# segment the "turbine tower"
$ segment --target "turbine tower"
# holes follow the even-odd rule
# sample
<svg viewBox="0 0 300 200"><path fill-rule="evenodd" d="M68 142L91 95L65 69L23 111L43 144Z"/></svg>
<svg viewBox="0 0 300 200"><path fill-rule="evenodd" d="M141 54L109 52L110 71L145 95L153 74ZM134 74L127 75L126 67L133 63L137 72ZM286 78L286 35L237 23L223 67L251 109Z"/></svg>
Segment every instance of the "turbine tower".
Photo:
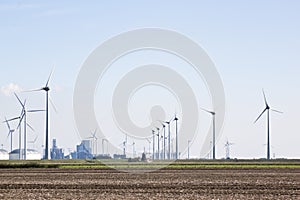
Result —
<svg viewBox="0 0 300 200"><path fill-rule="evenodd" d="M163 128L163 134L164 132L163 137L163 158L165 161L165 156L166 150L165 145L166 147L166 138L165 133L166 135L165 130L165 126L166 125L162 124Z"/></svg>
<svg viewBox="0 0 300 200"><path fill-rule="evenodd" d="M152 159L155 160L155 130L152 130L153 140L153 149L152 152L153 150Z"/></svg>
<svg viewBox="0 0 300 200"><path fill-rule="evenodd" d="M175 160L179 159L178 158L178 120L179 120L176 115L175 113L175 118L174 119L175 123L176 135L176 153Z"/></svg>
<svg viewBox="0 0 300 200"><path fill-rule="evenodd" d="M160 122L162 126L163 133L164 134L160 137L163 138L162 144L163 152L162 150L163 156L162 157L164 161L166 157L165 154L166 156L166 127L164 123L165 122L159 121Z"/></svg>
<svg viewBox="0 0 300 200"><path fill-rule="evenodd" d="M105 138L103 138L102 141L102 155L105 155L104 144L105 141L107 144L106 143L107 149L106 153L108 154L108 140Z"/></svg>
<svg viewBox="0 0 300 200"><path fill-rule="evenodd" d="M268 103L267 100L264 90L262 90L265 104L265 108L255 121L254 123L256 123L266 111L267 113L267 158L269 161L270 157L270 110L275 112L280 113L282 114L283 112L272 109L271 108Z"/></svg>
<svg viewBox="0 0 300 200"><path fill-rule="evenodd" d="M201 108L202 110L212 115L213 121L213 139L212 144L213 148L212 146L213 150L213 159L217 158L216 157L215 141L215 129L216 131L215 124L215 120L216 112L207 110L202 108Z"/></svg>
<svg viewBox="0 0 300 200"><path fill-rule="evenodd" d="M160 130L157 126L156 128L158 132L157 134L158 140L158 154L157 159L160 160L160 143L159 145L160 141L160 138L159 140L160 134Z"/></svg>
<svg viewBox="0 0 300 200"><path fill-rule="evenodd" d="M191 140L188 140L188 159L190 159L190 146Z"/></svg>

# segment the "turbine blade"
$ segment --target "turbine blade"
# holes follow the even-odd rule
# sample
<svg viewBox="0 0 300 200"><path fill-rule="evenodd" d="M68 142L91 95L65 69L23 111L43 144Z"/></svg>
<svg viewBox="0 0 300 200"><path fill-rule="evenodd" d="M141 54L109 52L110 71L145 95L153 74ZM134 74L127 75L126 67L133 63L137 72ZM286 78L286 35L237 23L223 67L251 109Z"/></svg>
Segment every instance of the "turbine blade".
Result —
<svg viewBox="0 0 300 200"><path fill-rule="evenodd" d="M54 70L54 66L53 69L52 69L50 74L46 83L46 86L44 87L48 87L49 82L51 78L52 74Z"/></svg>
<svg viewBox="0 0 300 200"><path fill-rule="evenodd" d="M5 120L4 123L5 121L9 130L10 132L10 129L11 131L10 126L8 122L6 117L5 116Z"/></svg>
<svg viewBox="0 0 300 200"><path fill-rule="evenodd" d="M42 88L38 89L35 89L23 91L21 92L31 92L42 91L44 89Z"/></svg>
<svg viewBox="0 0 300 200"><path fill-rule="evenodd" d="M95 137L96 139L97 127L94 132L92 132L93 137Z"/></svg>
<svg viewBox="0 0 300 200"><path fill-rule="evenodd" d="M33 113L36 112L45 112L45 110L28 110L27 112Z"/></svg>
<svg viewBox="0 0 300 200"><path fill-rule="evenodd" d="M204 111L213 115L214 113L214 112L200 107L200 109Z"/></svg>
<svg viewBox="0 0 300 200"><path fill-rule="evenodd" d="M263 111L258 117L255 121L254 123L256 123L264 113L267 109L266 107Z"/></svg>
<svg viewBox="0 0 300 200"><path fill-rule="evenodd" d="M49 99L50 103L56 114L58 113L57 108L51 98L50 96Z"/></svg>
<svg viewBox="0 0 300 200"><path fill-rule="evenodd" d="M283 112L273 109L270 109L273 111L278 113L283 114Z"/></svg>
<svg viewBox="0 0 300 200"><path fill-rule="evenodd" d="M263 88L262 90L264 98L265 105L268 106L268 104L267 99Z"/></svg>
<svg viewBox="0 0 300 200"><path fill-rule="evenodd" d="M37 141L38 135L37 135L34 140L33 143L35 143Z"/></svg>
<svg viewBox="0 0 300 200"><path fill-rule="evenodd" d="M25 106L21 101L17 94L15 92L14 94L19 102L24 109Z"/></svg>
<svg viewBox="0 0 300 200"><path fill-rule="evenodd" d="M29 124L27 122L27 125L31 130L35 132L34 128Z"/></svg>
<svg viewBox="0 0 300 200"><path fill-rule="evenodd" d="M8 139L11 133L11 131L9 131L6 139Z"/></svg>
<svg viewBox="0 0 300 200"><path fill-rule="evenodd" d="M21 118L17 127L17 129L19 129L21 125L21 123L24 117L24 112Z"/></svg>
<svg viewBox="0 0 300 200"><path fill-rule="evenodd" d="M3 124L5 122L15 121L14 120L20 119L20 117L14 117L16 118L8 119L7 121L6 117L4 122L3 120Z"/></svg>

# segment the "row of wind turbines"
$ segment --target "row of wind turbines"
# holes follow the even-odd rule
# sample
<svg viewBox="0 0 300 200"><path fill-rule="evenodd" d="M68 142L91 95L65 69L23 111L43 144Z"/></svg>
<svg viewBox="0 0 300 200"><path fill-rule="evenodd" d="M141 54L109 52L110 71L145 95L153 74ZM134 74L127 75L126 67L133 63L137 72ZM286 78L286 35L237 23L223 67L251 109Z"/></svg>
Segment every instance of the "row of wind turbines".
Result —
<svg viewBox="0 0 300 200"><path fill-rule="evenodd" d="M175 159L178 159L179 155L178 148L178 121L179 119L175 113L175 116L173 117L168 121L159 121L162 127L154 127L156 128L152 130L152 140L153 138L152 145L153 143L152 158L153 160L157 159L158 160L162 159L165 160L166 158L166 153L167 155L167 159L170 160L172 156L171 155L171 123L175 121L175 146ZM158 153L156 157L155 156L155 138L157 135L157 151ZM162 154L161 156L160 145L160 139L162 139L163 140L162 145L163 145L162 150ZM166 139L168 139L168 148L166 151ZM168 136L166 136L166 125L168 128ZM162 132L160 135L160 130L162 130Z"/></svg>
<svg viewBox="0 0 300 200"><path fill-rule="evenodd" d="M178 149L178 119L175 113L175 117L171 119L168 121L160 121L162 127L156 127L152 131L152 137L153 141L152 142L153 146L152 153L152 160L156 159L158 160L162 159L166 159L166 153L167 155L167 159L171 159L171 148L170 137L171 139L170 130L170 124L175 121L175 132L176 148L175 159L178 159L179 154ZM263 115L263 114L267 113L267 152L266 159L270 160L270 153L271 155L270 148L271 147L270 140L270 111L271 111L282 114L284 113L282 112L271 108L267 100L264 90L262 90L265 106L264 110L261 113L256 119L254 122L254 125ZM202 108L200 109L204 111L212 116L213 129L212 132L212 160L216 159L216 112ZM229 147L234 144L228 141L225 143L226 153L226 158L229 158ZM160 139L163 139L163 144L162 155L161 157L160 144ZM156 152L155 143L156 139L155 138L157 135L157 148L158 156L155 157L155 150ZM189 159L190 149L190 140L188 140L188 157ZM168 139L168 148L166 151L166 144L165 140ZM166 138L166 126L168 126L168 135ZM160 131L162 131L162 133L160 136Z"/></svg>
<svg viewBox="0 0 300 200"><path fill-rule="evenodd" d="M32 90L24 91L22 92L33 92L44 91L46 94L46 101L45 110L28 110L26 107L26 99L22 102L18 95L15 92L14 94L20 104L22 108L21 115L10 119L5 118L4 124L5 123L6 123L9 131L8 134L8 138L10 135L11 145L11 152L13 149L13 135L18 129L19 131L19 157L20 161L22 159L26 160L27 152L27 127L34 131L33 127L28 124L27 119L27 113L45 112L45 155L44 159L48 160L50 159L49 138L50 138L49 131L49 93L50 89L49 84L53 71L53 69L49 76L45 85L46 86L40 87L42 88ZM12 129L10 125L10 122L15 121L19 119L18 125L16 129ZM22 153L22 122L23 124L23 147L24 149ZM52 102L52 104L55 110L56 111L55 107Z"/></svg>
<svg viewBox="0 0 300 200"><path fill-rule="evenodd" d="M161 123L161 127L155 127L152 131L152 142L153 146L152 153L152 158L153 160L158 159L156 160L164 159L162 160L168 159L168 160L172 159L171 152L171 123L175 121L175 139L176 143L175 146L176 150L175 151L175 155L174 159L176 160L179 159L179 155L178 136L178 121L179 119L175 113L175 116L173 117L168 121L158 121ZM216 144L215 137L215 117L216 113L213 111L208 110L203 108L200 108L204 111L212 115L213 127L213 137L212 135L213 140L212 143L213 143L212 147L213 155L213 159L217 158L216 157L216 152L215 148ZM158 154L155 158L155 150L156 152L155 145L155 138L157 135L157 150ZM162 154L161 156L160 143L160 139L164 140L163 141ZM190 149L190 145L191 141L189 139L188 142L188 157L189 159ZM166 151L166 144L165 140L168 139L168 148ZM166 136L166 127L168 127L168 136ZM160 131L162 131L161 135L160 136Z"/></svg>

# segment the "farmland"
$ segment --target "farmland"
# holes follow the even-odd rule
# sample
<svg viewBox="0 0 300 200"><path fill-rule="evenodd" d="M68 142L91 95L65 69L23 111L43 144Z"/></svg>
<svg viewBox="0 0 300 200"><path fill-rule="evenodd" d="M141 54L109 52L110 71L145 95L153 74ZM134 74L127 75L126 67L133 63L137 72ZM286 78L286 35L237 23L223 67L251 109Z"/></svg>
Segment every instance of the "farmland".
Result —
<svg viewBox="0 0 300 200"><path fill-rule="evenodd" d="M241 162L228 162L192 161L188 162L182 161L176 162L165 168L157 170L162 163L153 163L150 165L146 165L139 163L135 163L129 166L125 162L111 163L116 168L122 169L128 167L138 173L128 173L118 170L110 168L97 162L86 161L62 162L37 161L24 163L20 162L0 162L0 199L7 199L116 199L220 199L300 199L300 166L298 161L287 161L251 162L247 161ZM150 168L154 170L150 172L145 172Z"/></svg>

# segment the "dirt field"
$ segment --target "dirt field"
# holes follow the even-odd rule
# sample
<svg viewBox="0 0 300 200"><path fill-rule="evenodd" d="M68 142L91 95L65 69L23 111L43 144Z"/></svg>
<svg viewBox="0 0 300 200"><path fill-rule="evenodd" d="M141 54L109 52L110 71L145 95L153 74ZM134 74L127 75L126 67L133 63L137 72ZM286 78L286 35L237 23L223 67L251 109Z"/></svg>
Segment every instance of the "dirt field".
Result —
<svg viewBox="0 0 300 200"><path fill-rule="evenodd" d="M161 170L149 173L136 174L132 174L121 172L115 170L93 169L0 169L0 199L300 199L300 169L193 169L177 170L175 169Z"/></svg>

